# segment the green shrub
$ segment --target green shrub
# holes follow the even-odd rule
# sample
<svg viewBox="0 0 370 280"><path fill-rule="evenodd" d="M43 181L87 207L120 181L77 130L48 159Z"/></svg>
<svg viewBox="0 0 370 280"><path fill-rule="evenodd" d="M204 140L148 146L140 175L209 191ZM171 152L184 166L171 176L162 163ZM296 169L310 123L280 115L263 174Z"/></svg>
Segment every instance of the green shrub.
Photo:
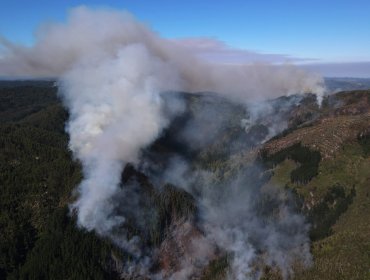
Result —
<svg viewBox="0 0 370 280"><path fill-rule="evenodd" d="M298 143L284 149L272 155L267 155L266 151L261 153L261 159L266 168L272 168L286 159L290 159L294 161L300 165L290 173L291 182L296 183L305 184L309 182L313 177L317 176L318 172L319 164L321 160L321 156L319 151L315 151L301 145L301 143Z"/></svg>
<svg viewBox="0 0 370 280"><path fill-rule="evenodd" d="M338 219L342 213L344 213L352 202L354 197L356 193L355 189L353 188L350 193L346 195L345 188L338 184L331 187L327 192L325 196L322 201L315 205L308 213L308 219L312 226L310 233L311 240L315 241L326 237L332 234L332 227Z"/></svg>

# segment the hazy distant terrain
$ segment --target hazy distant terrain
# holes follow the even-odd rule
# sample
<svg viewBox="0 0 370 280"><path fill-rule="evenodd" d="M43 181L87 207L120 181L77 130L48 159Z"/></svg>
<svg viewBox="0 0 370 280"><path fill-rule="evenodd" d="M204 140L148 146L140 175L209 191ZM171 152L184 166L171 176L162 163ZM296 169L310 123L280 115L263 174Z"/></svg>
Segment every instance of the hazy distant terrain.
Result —
<svg viewBox="0 0 370 280"><path fill-rule="evenodd" d="M139 237L146 252L158 249L152 256L154 260L149 273L161 272L170 275L180 269L180 262L193 258L188 241L201 239L204 234L213 234L202 227L203 215L208 215L207 207L213 211L222 210L217 219L206 216L214 232L222 232L218 227L219 218L226 213L238 215L246 220L257 216L257 221L246 222L246 231L250 237L249 244L259 250L252 266L263 273L262 279L281 279L280 273L288 264L294 271L295 279L369 279L370 259L368 214L370 210L369 182L370 178L370 90L351 90L357 87L365 88L370 80L326 79L327 86L334 91L338 88L346 91L325 97L321 109L317 105L314 95L283 97L269 101L263 115L255 114L251 109L210 94L196 94L178 93L186 105L186 110L172 120L170 125L158 139L144 151L142 165L135 166L127 165L121 175L122 188L128 188L127 195L137 199L119 207L120 198L116 197L117 211L125 212L128 221L114 233ZM57 89L52 82L12 82L0 81L0 142L1 148L0 187L0 279L131 279L123 267L133 259L133 255L117 247L110 238L101 237L76 226L76 216L68 214L68 205L76 199L75 188L82 179L80 163L72 159L64 127L68 116L56 95ZM264 254L273 254L271 244L259 238L261 232L275 238L270 232L264 232L259 220L270 230L275 229L280 239L305 233L305 229L295 228L306 223L280 219L278 214L281 207L292 211L291 218L298 213L311 225L308 231L313 263L307 270L302 268L303 257L297 254L297 262L275 263L267 264L268 258ZM233 265L233 256L220 246L219 250L207 252L210 263L197 265L190 275L191 279L225 279L229 267ZM242 213L228 204L229 196L233 197L232 206L240 202L231 194L235 185L241 200ZM295 248L277 242L272 246L288 254ZM226 216L221 224L237 230L241 226L230 223L231 216ZM271 195L280 189L289 196L278 199ZM202 183L207 183L208 176L212 176L211 189L202 189ZM281 229L284 223L290 223L290 229L295 231L294 235ZM129 211L140 206L142 223L137 218L137 213ZM220 199L214 208L212 193ZM186 173L196 178L195 182L186 177ZM208 197L208 201L197 202L202 197ZM236 184L233 179L237 178L243 184ZM257 233L247 228L252 224ZM243 192L243 187L251 191Z"/></svg>
<svg viewBox="0 0 370 280"><path fill-rule="evenodd" d="M337 78L331 77L329 78L324 78L326 88L327 88L328 92L335 92L349 90L355 90L370 89L370 78ZM31 86L44 87L49 87L54 85L55 81L51 79L43 80L8 80L4 79L0 79L0 88L7 87Z"/></svg>
<svg viewBox="0 0 370 280"><path fill-rule="evenodd" d="M335 92L349 90L356 90L369 89L370 87L370 78L325 78L325 85L329 92Z"/></svg>

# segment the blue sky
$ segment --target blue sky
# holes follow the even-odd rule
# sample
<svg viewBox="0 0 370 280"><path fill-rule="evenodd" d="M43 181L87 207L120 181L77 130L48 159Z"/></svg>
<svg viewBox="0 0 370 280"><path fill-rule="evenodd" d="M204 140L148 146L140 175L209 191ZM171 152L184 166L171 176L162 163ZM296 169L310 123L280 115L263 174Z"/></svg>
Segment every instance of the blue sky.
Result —
<svg viewBox="0 0 370 280"><path fill-rule="evenodd" d="M106 7L128 11L166 38L201 37L210 37L221 41L233 48L244 49L264 54L275 54L289 56L301 59L308 59L306 63L339 63L370 62L370 1L351 0L321 1L315 0L303 1L293 0L257 1L239 0L219 1L211 0L203 1L147 0L115 1L41 0L34 1L28 0L0 0L0 34L9 40L28 45L32 44L34 31L39 24L46 21L65 21L69 9L79 5L85 5L95 7Z"/></svg>

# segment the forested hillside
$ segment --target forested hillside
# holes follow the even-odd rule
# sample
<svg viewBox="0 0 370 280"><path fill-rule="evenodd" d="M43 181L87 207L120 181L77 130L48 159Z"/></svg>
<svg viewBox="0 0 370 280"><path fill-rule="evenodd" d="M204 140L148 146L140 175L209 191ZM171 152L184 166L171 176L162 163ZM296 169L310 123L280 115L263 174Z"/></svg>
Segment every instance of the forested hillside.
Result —
<svg viewBox="0 0 370 280"><path fill-rule="evenodd" d="M200 168L216 174L215 187L220 187L239 171L244 170L249 180L255 180L257 187L277 186L290 192L297 210L305 215L311 225L310 234L313 265L307 270L303 270L298 262L294 267L296 279L370 279L370 225L368 215L370 211L370 104L370 91L340 92L327 98L319 109L311 95L289 107L280 104L293 104L289 98L283 98L272 102L272 108L288 119L288 128L269 140L269 128L274 121L275 111L247 129L239 124L246 112L244 108L207 95L184 95L189 109L185 114L175 119L165 132L143 154L147 164L140 169L127 164L122 176L122 183L137 181L144 198L136 203L140 204L143 214L155 212L155 216L144 226L128 214L128 235L137 235L143 240L147 251L159 247L158 260L150 269L174 270L185 253L181 251L188 238L203 234L196 226L190 228L187 235L168 235L171 229L184 227L183 220L196 223L198 210L192 195L170 182L164 182L159 192L153 179L160 169L165 168L169 158L174 154L187 158L192 164L192 168ZM64 129L68 115L57 96L57 88L51 83L13 84L0 87L0 279L127 279L122 269L123 263L131 261L132 256L118 248L111 240L80 228L76 224L76 218L67 207L77 196L73 191L82 178L80 164L73 159L68 147L68 137ZM200 140L196 138L188 140L193 145L183 145L184 136L177 134L187 121L197 118L209 124L206 142L198 147ZM228 255L219 251L204 271L193 279L224 279L228 265ZM262 279L281 279L281 275L276 268L265 266ZM205 108L213 113L211 121L221 127L216 134L212 134L213 128L208 116L200 114ZM274 215L273 208L268 211L261 206L262 217ZM249 166L253 162L262 168L255 175ZM268 197L261 196L261 201L255 202L268 204L274 201ZM194 132L204 128L191 125Z"/></svg>
<svg viewBox="0 0 370 280"><path fill-rule="evenodd" d="M0 134L0 188L0 279L115 279L111 267L112 245L97 237L92 233L87 233L77 228L73 219L68 213L68 204L72 191L81 178L80 165L72 160L71 155L67 148L68 142L67 136L64 132L64 123L68 115L61 105L56 96L56 88L48 86L18 86L0 88L0 115L1 119Z"/></svg>

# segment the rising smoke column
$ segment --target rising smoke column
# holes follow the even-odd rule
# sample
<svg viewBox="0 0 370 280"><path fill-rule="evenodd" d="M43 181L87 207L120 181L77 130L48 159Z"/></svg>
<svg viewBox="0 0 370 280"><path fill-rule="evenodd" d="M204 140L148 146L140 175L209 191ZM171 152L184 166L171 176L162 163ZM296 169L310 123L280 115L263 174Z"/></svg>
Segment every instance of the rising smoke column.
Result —
<svg viewBox="0 0 370 280"><path fill-rule="evenodd" d="M95 61L95 57L91 58L77 66L62 76L62 94L71 115L67 128L70 138L70 147L78 159L82 162L85 173L85 178L80 187L80 197L74 205L78 210L79 223L90 230L94 229L101 233L110 231L111 227L123 222L124 217L115 217L107 219L113 210L110 200L114 195L120 182L120 174L125 164L137 162L140 149L150 144L167 124L161 112L162 101L157 93L165 89L161 82L166 80L166 85L176 81L176 75L168 65L159 59L150 56L145 46L133 44L121 49L114 58L105 57L103 61Z"/></svg>
<svg viewBox="0 0 370 280"><path fill-rule="evenodd" d="M67 24L46 24L39 30L36 44L29 48L13 44L3 39L1 41L5 51L0 61L0 75L42 77L51 76L59 78L60 94L71 115L66 128L70 136L70 148L77 159L82 162L84 178L78 188L78 198L72 207L77 212L79 225L102 235L109 235L113 228L125 223L125 216L115 214L113 197L119 192L120 177L123 167L128 163L138 163L141 150L153 142L168 124L169 120L163 113L163 102L160 93L176 90L191 91L216 91L229 98L245 101L256 100L293 93L322 92L321 79L307 74L299 69L291 66L248 65L244 66L218 65L204 62L191 55L178 45L160 37L126 13L100 10L91 10L82 6L71 11ZM131 241L123 240L120 245L128 250L138 253Z"/></svg>

